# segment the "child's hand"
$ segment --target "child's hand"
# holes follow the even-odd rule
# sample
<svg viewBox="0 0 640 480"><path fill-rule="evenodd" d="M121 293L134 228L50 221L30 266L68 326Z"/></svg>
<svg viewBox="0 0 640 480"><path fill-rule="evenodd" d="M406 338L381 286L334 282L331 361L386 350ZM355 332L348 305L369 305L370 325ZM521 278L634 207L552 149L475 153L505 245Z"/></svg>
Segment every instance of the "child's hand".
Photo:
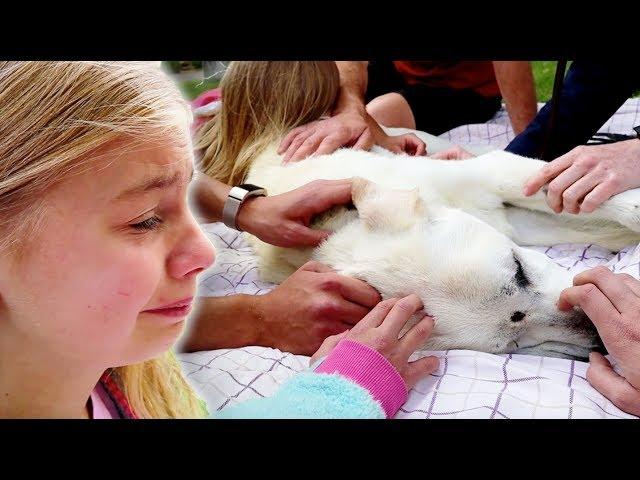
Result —
<svg viewBox="0 0 640 480"><path fill-rule="evenodd" d="M419 380L427 376L437 369L439 362L437 357L429 356L413 362L408 362L409 357L429 338L433 328L433 319L426 315L400 338L398 338L400 332L412 315L422 308L422 303L417 295L413 294L400 299L393 298L380 302L375 308L350 330L339 335L328 337L310 360L310 365L320 358L329 354L341 339L349 339L360 343L374 349L384 356L396 369L402 377L408 389L412 388Z"/></svg>
<svg viewBox="0 0 640 480"><path fill-rule="evenodd" d="M433 159L448 160L462 160L472 158L475 156L466 150L459 146L456 146L429 156Z"/></svg>
<svg viewBox="0 0 640 480"><path fill-rule="evenodd" d="M382 133L383 137L377 142L380 146L394 153L399 154L403 153L412 156L422 156L426 155L426 144L418 137L414 134L411 133L394 136L389 136Z"/></svg>

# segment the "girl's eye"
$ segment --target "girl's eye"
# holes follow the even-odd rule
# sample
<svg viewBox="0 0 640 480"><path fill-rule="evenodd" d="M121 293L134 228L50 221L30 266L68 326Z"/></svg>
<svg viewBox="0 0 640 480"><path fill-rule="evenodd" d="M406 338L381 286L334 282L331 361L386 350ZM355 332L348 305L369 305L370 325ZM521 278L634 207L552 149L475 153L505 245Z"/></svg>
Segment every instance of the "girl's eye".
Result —
<svg viewBox="0 0 640 480"><path fill-rule="evenodd" d="M137 230L153 230L157 228L161 223L162 225L162 221L158 216L153 216L141 222L134 224L130 224L131 227Z"/></svg>

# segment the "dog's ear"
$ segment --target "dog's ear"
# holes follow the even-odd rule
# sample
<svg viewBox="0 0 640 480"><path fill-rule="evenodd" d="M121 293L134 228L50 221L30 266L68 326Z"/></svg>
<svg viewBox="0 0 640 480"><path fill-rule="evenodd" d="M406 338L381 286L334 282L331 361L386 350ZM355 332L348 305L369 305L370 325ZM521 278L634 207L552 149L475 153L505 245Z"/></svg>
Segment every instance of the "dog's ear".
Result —
<svg viewBox="0 0 640 480"><path fill-rule="evenodd" d="M419 195L418 189L408 190L399 190L387 188L360 177L355 177L352 182L352 200L358 212L359 216L371 230L380 229L394 231L403 230L412 226L426 215L424 204Z"/></svg>

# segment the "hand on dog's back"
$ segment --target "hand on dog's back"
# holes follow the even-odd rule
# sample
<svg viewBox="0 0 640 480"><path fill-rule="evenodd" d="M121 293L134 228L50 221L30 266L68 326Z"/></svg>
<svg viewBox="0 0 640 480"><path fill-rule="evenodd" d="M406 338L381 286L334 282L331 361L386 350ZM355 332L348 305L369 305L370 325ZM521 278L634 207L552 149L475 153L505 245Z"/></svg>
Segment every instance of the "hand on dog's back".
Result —
<svg viewBox="0 0 640 480"><path fill-rule="evenodd" d="M245 202L240 210L238 217L238 224L242 230L247 231L267 243L284 248L307 247L315 247L333 232L325 230L315 230L309 227L313 218L336 206L347 204L351 202L351 179L343 180L316 180L294 190L278 195L266 197L255 197Z"/></svg>

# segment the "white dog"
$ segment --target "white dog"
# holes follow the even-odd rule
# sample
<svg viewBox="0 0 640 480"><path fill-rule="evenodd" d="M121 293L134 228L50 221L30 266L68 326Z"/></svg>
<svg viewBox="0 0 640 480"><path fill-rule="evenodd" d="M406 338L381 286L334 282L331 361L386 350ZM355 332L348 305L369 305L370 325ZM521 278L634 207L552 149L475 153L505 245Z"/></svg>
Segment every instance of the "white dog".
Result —
<svg viewBox="0 0 640 480"><path fill-rule="evenodd" d="M316 249L282 249L251 238L260 259L261 276L266 280L279 282L312 257L331 266L339 273L364 280L377 289L384 299L416 293L422 300L426 311L435 318L435 329L425 349L471 349L494 353L520 352L565 357L585 358L590 350L599 345L596 331L583 313L576 310L566 313L557 310L556 303L562 290L572 284L572 277L543 254L518 245L551 245L561 243L593 243L616 250L640 240L640 188L616 195L591 214L554 214L545 201L543 191L531 197L523 197L522 188L526 180L543 166L544 162L497 151L464 161L446 161L392 154L381 150L366 152L346 149L283 167L274 147L266 150L252 164L247 181L266 187L270 194L283 193L317 179L337 179L355 177L352 196L356 210L335 209L314 222L318 228L335 230L334 234Z"/></svg>

